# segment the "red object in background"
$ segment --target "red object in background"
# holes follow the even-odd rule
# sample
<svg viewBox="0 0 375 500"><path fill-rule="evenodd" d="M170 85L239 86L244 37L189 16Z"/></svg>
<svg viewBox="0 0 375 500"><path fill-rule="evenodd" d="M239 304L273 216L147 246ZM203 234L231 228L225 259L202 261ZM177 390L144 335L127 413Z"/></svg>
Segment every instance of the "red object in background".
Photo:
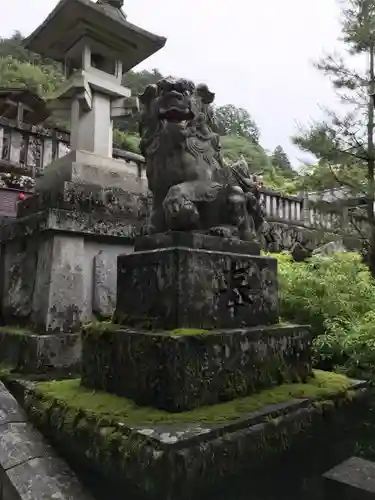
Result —
<svg viewBox="0 0 375 500"><path fill-rule="evenodd" d="M25 199L25 195L22 193L21 192L18 196L19 201L20 200L24 200Z"/></svg>

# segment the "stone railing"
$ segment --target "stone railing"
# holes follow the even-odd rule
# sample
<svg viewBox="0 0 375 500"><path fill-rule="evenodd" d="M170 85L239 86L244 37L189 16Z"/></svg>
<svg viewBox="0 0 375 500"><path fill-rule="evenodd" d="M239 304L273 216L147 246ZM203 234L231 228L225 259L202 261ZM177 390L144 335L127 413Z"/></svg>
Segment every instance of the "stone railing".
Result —
<svg viewBox="0 0 375 500"><path fill-rule="evenodd" d="M70 151L69 146L70 137L68 132L50 129L42 126L32 126L25 124L18 124L14 121L0 117L0 172L14 172L34 178L43 173L44 168L54 160L64 156ZM328 203L324 208L318 208L316 203L309 200L307 196L286 196L263 187L262 196L267 218L271 221L280 222L313 228L329 230L350 228L354 230L364 230L366 226L366 221L359 217L352 219L345 213L331 210ZM113 157L125 162L124 168L132 172L144 182L145 190L147 190L147 183L144 165L144 158L140 155L114 148Z"/></svg>
<svg viewBox="0 0 375 500"><path fill-rule="evenodd" d="M16 122L0 117L0 170L9 172L14 171L35 177L41 174L46 166L55 160L64 156L69 153L69 133L62 131L54 130L38 126L32 126L25 124L16 124ZM143 156L133 153L113 148L113 158L123 159L127 163L133 163L139 176L144 177L141 166L144 162Z"/></svg>
<svg viewBox="0 0 375 500"><path fill-rule="evenodd" d="M262 198L266 213L267 220L275 222L283 222L315 229L319 229L333 231L344 231L365 233L367 226L366 217L359 215L350 215L346 208L334 209L330 203L320 204L309 199L307 194L304 196L286 196L263 187L262 192Z"/></svg>
<svg viewBox="0 0 375 500"><path fill-rule="evenodd" d="M0 117L0 167L2 171L19 171L28 176L35 177L42 172L46 165L50 164L54 160L66 155L69 150L69 134L59 131L46 128L39 126L32 126L25 124L16 124L16 122Z"/></svg>
<svg viewBox="0 0 375 500"><path fill-rule="evenodd" d="M266 188L261 188L263 204L268 218L272 220L280 220L301 222L303 211L303 198L295 196L285 196Z"/></svg>

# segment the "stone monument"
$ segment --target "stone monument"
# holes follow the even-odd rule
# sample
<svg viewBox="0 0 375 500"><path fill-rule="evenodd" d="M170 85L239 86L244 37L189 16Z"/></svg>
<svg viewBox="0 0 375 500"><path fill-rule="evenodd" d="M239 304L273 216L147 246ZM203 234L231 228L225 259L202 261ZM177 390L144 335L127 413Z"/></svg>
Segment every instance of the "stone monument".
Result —
<svg viewBox="0 0 375 500"><path fill-rule="evenodd" d="M123 74L164 46L166 40L129 23L121 8L123 2L110 0L61 0L45 21L26 40L26 48L64 64L67 80L47 104L53 116L70 120L71 132L70 153L48 165L37 183L35 196L19 203L18 218L1 228L2 256L2 323L8 325L14 323L32 328L36 334L57 335L61 342L61 334L71 335L95 317L109 316L113 313L116 297L116 255L132 251L137 218L140 210L139 198L143 188L135 174L127 169L125 162L111 158L113 120L138 109L138 99L131 97L130 91L121 84ZM80 356L78 347L73 357Z"/></svg>
<svg viewBox="0 0 375 500"><path fill-rule="evenodd" d="M129 479L153 498L175 498L179 489L186 498L193 498L196 485L226 473L225 460L237 469L243 464L256 461L262 450L257 433L265 437L264 422L275 417L275 409L281 421L289 421L301 401L265 407L258 411L220 424L200 422L200 412L216 411L225 402L241 406L246 398L268 388L288 383L309 381L312 376L311 333L309 326L279 325L277 260L261 256L258 237L263 221L259 192L244 161L228 166L221 160L219 136L214 132L211 104L215 95L206 86L169 78L148 87L140 98L143 108L140 130L142 151L146 159L149 186L153 196L152 210L143 235L136 239L134 253L118 256L117 303L113 323L87 326L82 335L81 384L90 391L105 391L124 399L125 409L143 407L146 414L158 410L165 421L123 423L121 432L134 438L133 448L138 450L127 463L119 452L111 463L111 469L120 470L119 463L125 463ZM130 447L118 445L128 457ZM269 432L273 440L276 423Z"/></svg>
<svg viewBox="0 0 375 500"><path fill-rule="evenodd" d="M279 325L277 270L277 260L261 256L258 235L263 222L262 208L257 186L253 183L247 165L242 161L231 166L225 165L221 158L219 137L214 131L211 105L215 95L204 85L195 86L192 82L167 78L152 86L148 86L141 97L143 112L140 127L142 151L146 159L149 185L153 195L152 213L145 229L146 234L136 240L134 254L118 256L117 302L114 322L122 326L111 330L103 336L86 335L83 344L83 383L91 388L102 389L131 398L141 405L149 405L172 412L179 412L244 396L278 383L305 380L311 375L310 331L308 327Z"/></svg>
<svg viewBox="0 0 375 500"><path fill-rule="evenodd" d="M50 167L39 184L39 196L29 204L36 212L9 226L3 264L13 264L13 271L6 272L14 289L25 299L19 302L41 331L52 333L39 338L39 360L61 367L62 356L51 350L51 338L78 343L74 332L90 318L89 298L97 296L98 301L116 287L110 278L117 274L117 302L113 320L86 325L82 332L81 379L58 382L25 386L24 403L33 420L41 426L65 454L118 490L131 495L132 488L151 499L194 498L199 489L205 492L220 479L249 468L255 474L259 467L324 419L326 410L332 412L364 385L337 374L341 383L333 389L322 374L313 377L311 348L312 336L309 326L279 324L277 261L260 254L259 234L264 220L259 188L244 160L228 166L222 159L212 111L214 96L207 86L169 77L146 88L140 99L143 108L140 126L141 148L146 160L148 181L152 196L152 209L141 236L136 239L134 254L126 246L129 181L109 153L112 117L126 112L132 104L119 84L120 67L127 70L165 42L128 24L120 9L121 1L62 0L48 19L29 39L29 46L47 56L67 60L70 80L49 104L55 113L70 114L75 134L70 155ZM19 254L30 252L35 261L20 258ZM65 359L72 363L71 351L65 349Z"/></svg>

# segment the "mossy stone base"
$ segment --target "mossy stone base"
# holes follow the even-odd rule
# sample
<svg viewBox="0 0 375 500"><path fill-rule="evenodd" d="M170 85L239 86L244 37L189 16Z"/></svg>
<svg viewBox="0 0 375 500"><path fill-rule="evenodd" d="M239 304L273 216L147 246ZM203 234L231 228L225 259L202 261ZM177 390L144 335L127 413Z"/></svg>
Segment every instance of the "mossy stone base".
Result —
<svg viewBox="0 0 375 500"><path fill-rule="evenodd" d="M111 327L94 326L84 331L82 343L82 382L87 388L103 390L132 399L141 405L151 406L173 412L178 412L250 395L262 389L284 383L306 380L312 374L311 349L312 336L308 327L300 326L279 326L248 328L239 330L205 331L199 334L187 335L164 333L154 333Z"/></svg>
<svg viewBox="0 0 375 500"><path fill-rule="evenodd" d="M130 401L103 393L94 393L85 389L76 381L41 383L25 391L25 407L33 421L71 462L83 464L90 470L92 475L98 475L110 484L116 484L128 494L133 489L141 493L143 498L157 499L178 498L185 500L193 498L196 493L220 487L221 482L231 475L264 469L274 460L281 460L285 451L301 444L305 438L326 433L329 425L337 426L344 414L359 405L361 413L366 389L363 383L349 381L346 377L321 373L316 373L316 379L306 384L289 385L275 389L275 397L284 393L285 400L272 404L272 391L268 390L266 396L256 396L217 406L216 410L218 419L213 421L210 417L213 407L203 408L182 414L173 414L146 408L138 408ZM263 399L271 403L250 412L245 409L254 408ZM330 445L329 432L325 441ZM233 403L238 414L233 413Z"/></svg>
<svg viewBox="0 0 375 500"><path fill-rule="evenodd" d="M24 373L35 373L46 372L51 370L72 371L78 373L80 365L81 355L81 338L80 334L57 334L39 335L26 330L10 327L0 327L0 363L12 365L16 371Z"/></svg>

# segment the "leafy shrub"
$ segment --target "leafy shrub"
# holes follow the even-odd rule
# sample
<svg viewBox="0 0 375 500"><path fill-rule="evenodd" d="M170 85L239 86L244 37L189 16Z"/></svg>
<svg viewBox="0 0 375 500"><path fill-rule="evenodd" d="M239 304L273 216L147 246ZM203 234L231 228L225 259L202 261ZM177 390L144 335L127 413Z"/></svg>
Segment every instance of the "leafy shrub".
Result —
<svg viewBox="0 0 375 500"><path fill-rule="evenodd" d="M140 154L139 145L140 140L138 136L131 134L126 133L119 130L115 128L113 132L113 143L114 147L128 151Z"/></svg>
<svg viewBox="0 0 375 500"><path fill-rule="evenodd" d="M299 323L310 324L317 337L314 342L314 353L317 366L328 369L338 366L346 372L355 375L372 372L375 379L375 284L367 268L362 262L360 255L353 253L338 253L331 257L315 256L303 263L295 263L289 254L284 253L275 255L279 263L280 299L281 315L283 319Z"/></svg>

